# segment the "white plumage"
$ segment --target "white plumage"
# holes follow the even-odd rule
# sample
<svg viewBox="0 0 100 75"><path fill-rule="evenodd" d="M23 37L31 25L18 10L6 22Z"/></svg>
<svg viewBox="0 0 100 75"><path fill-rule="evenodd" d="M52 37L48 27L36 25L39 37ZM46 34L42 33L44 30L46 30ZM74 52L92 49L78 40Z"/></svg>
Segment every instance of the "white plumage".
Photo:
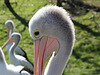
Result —
<svg viewBox="0 0 100 75"><path fill-rule="evenodd" d="M23 66L15 66L10 64L9 66L7 63L6 63L4 55L1 48L0 49L0 75L31 75L26 71L22 71L21 73L21 70L25 67Z"/></svg>
<svg viewBox="0 0 100 75"><path fill-rule="evenodd" d="M7 27L7 33L8 37L10 37L12 33L13 33L15 28L14 23L12 20L8 20L5 22L5 26ZM23 49L18 46L15 48L15 54L20 55L26 58L27 59L28 59L26 53ZM9 54L9 50L12 45L12 43L8 45L7 46L7 50ZM11 61L10 60L10 62L11 62Z"/></svg>
<svg viewBox="0 0 100 75"><path fill-rule="evenodd" d="M21 35L18 33L12 33L8 40L3 46L2 48L3 48L10 43L12 43L12 45L9 50L9 57L11 64L12 64L16 66L21 65L25 67L29 70L30 73L33 73L33 66L31 62L30 62L24 57L20 55L15 54L15 49L19 43L20 39L21 39Z"/></svg>

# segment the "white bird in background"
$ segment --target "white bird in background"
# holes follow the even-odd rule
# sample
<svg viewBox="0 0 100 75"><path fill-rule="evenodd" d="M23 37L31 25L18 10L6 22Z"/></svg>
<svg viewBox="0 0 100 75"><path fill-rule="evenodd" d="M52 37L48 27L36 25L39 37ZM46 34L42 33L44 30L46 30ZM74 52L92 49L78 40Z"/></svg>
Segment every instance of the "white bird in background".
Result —
<svg viewBox="0 0 100 75"><path fill-rule="evenodd" d="M52 55L47 65L45 70L44 75L62 75L64 69L67 63L72 52L75 40L75 31L74 26L70 18L68 13L63 8L55 6L50 5L45 7L44 7L39 10L31 19L29 22L29 30L30 34L34 41L34 75L37 75L37 70L38 72L38 75L43 75L43 73L46 61L48 57L52 54ZM38 67L38 70L37 69Z"/></svg>
<svg viewBox="0 0 100 75"><path fill-rule="evenodd" d="M19 43L20 42L21 36L19 33L12 33L8 40L2 47L2 49L6 46L11 43L13 43L9 50L9 58L11 62L11 64L12 64L16 66L21 65L28 69L27 71L31 73L32 75L33 73L33 64L26 59L25 57L18 55L15 54L15 49Z"/></svg>
<svg viewBox="0 0 100 75"><path fill-rule="evenodd" d="M2 49L0 47L0 75L31 75L26 71L20 71L25 67L21 66L15 66L10 64L9 66L7 63L6 63L4 55Z"/></svg>
<svg viewBox="0 0 100 75"><path fill-rule="evenodd" d="M9 38L14 31L14 27L15 28L14 24L12 20L7 20L5 23L6 28L7 26L7 34ZM28 59L27 56L26 52L21 48L17 46L15 49L15 54L20 55L26 58L27 59ZM9 54L9 50L12 45L12 43L8 45L7 46L7 50Z"/></svg>

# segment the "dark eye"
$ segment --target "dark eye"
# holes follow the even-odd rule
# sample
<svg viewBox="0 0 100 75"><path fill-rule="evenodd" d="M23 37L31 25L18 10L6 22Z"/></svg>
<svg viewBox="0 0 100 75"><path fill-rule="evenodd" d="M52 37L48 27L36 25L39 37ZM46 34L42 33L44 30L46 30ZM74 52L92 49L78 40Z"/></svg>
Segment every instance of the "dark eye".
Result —
<svg viewBox="0 0 100 75"><path fill-rule="evenodd" d="M40 33L39 30L35 30L34 35L35 39L36 38L40 37Z"/></svg>
<svg viewBox="0 0 100 75"><path fill-rule="evenodd" d="M38 32L33 33L37 36L38 34L39 36L39 32Z"/></svg>

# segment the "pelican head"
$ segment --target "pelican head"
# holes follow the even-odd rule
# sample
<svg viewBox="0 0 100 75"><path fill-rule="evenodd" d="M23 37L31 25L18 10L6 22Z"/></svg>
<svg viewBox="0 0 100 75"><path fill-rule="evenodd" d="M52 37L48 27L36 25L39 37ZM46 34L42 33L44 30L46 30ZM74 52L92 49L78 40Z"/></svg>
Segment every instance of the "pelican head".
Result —
<svg viewBox="0 0 100 75"><path fill-rule="evenodd" d="M29 31L30 35L34 41L34 47L35 45L34 50L34 75L37 75L37 67L38 69L38 75L43 75L43 73L46 61L49 56L53 53L53 55L52 60L51 58L48 64L44 74L47 75L59 75L61 74L70 55L72 51L75 39L74 27L72 22L69 16L69 15L63 8L55 6L50 5L42 8L38 11L37 12L31 19L29 22ZM59 68L61 69L58 69ZM60 74L59 73L60 71Z"/></svg>
<svg viewBox="0 0 100 75"><path fill-rule="evenodd" d="M21 37L20 33L12 33L8 40L6 42L2 47L2 50L4 48L9 44L15 42L18 44L21 39Z"/></svg>
<svg viewBox="0 0 100 75"><path fill-rule="evenodd" d="M15 26L14 28L14 22L12 20L8 20L5 22L5 26L7 27L7 35L10 36L11 36L11 35L14 31Z"/></svg>

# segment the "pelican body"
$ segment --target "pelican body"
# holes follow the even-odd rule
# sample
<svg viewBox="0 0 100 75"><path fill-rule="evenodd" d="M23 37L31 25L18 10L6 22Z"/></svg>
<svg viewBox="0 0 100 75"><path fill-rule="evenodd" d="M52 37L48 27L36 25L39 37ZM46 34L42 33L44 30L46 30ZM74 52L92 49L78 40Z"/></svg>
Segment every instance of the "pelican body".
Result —
<svg viewBox="0 0 100 75"><path fill-rule="evenodd" d="M12 33L8 40L7 41L2 47L3 48L7 46L8 44L13 43L9 50L9 58L11 62L11 64L14 64L16 66L21 65L27 68L30 73L33 74L33 64L24 57L20 55L16 55L15 53L15 49L19 43L21 38L21 35L18 33Z"/></svg>
<svg viewBox="0 0 100 75"><path fill-rule="evenodd" d="M15 66L11 64L9 65L6 63L4 55L1 48L0 49L0 75L31 75L26 71L22 71L21 73L21 70L25 67L23 66Z"/></svg>
<svg viewBox="0 0 100 75"><path fill-rule="evenodd" d="M74 25L70 18L68 13L62 8L57 6L49 5L50 6L46 6L42 8L33 15L34 16L30 19L29 24L29 31L30 35L34 41L34 75L37 75L37 71L38 73L38 75L58 75L62 75L63 72L65 67L66 66L73 49L75 40L75 32ZM44 69L46 61L49 56L51 56L51 57L45 69L45 72ZM52 53L52 57L51 55ZM44 71L44 74L43 73Z"/></svg>
<svg viewBox="0 0 100 75"><path fill-rule="evenodd" d="M7 27L7 33L8 37L10 37L12 33L13 33L15 28L14 23L12 20L8 20L5 22L5 26ZM17 46L15 49L15 54L20 55L26 58L27 59L28 59L25 51L21 48ZM13 43L11 43L7 45L7 50L9 54L9 50ZM11 61L10 60L10 62L11 62Z"/></svg>

